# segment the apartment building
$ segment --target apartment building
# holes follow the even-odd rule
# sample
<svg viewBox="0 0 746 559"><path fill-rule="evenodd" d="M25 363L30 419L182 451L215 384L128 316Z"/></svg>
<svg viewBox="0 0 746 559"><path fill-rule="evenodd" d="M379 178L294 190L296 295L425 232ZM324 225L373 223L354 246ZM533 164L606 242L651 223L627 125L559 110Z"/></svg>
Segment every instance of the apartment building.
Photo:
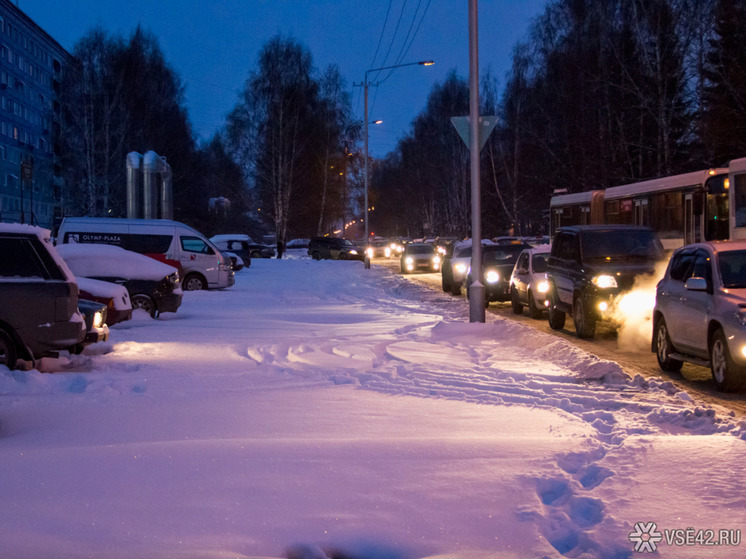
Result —
<svg viewBox="0 0 746 559"><path fill-rule="evenodd" d="M74 64L74 59L67 51L9 0L0 0L0 221L32 223L51 229L63 186L61 169L58 164L61 109L58 99L63 73Z"/></svg>

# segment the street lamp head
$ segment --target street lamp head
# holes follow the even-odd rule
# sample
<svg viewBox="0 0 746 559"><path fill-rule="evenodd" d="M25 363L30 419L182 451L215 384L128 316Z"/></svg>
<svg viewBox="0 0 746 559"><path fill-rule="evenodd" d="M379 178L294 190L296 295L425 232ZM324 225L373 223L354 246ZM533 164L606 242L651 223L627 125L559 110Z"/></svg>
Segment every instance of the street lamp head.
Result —
<svg viewBox="0 0 746 559"><path fill-rule="evenodd" d="M418 62L419 65L428 66L434 65L434 61L432 60L425 60L427 61L422 61Z"/></svg>
<svg viewBox="0 0 746 559"><path fill-rule="evenodd" d="M371 121L370 123L373 124L380 124L384 121L382 119L378 119L378 120Z"/></svg>

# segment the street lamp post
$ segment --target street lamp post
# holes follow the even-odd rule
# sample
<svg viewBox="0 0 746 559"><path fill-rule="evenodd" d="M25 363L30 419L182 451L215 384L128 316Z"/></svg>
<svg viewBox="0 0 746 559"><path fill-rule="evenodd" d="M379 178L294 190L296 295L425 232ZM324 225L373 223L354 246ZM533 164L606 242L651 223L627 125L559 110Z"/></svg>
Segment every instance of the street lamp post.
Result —
<svg viewBox="0 0 746 559"><path fill-rule="evenodd" d="M435 63L431 60L421 61L401 64L384 67L370 69L366 71L364 81L361 85L364 87L364 124L365 128L364 133L365 134L364 147L365 151L364 156L364 195L365 211L364 215L365 227L365 240L366 248L369 241L369 212L368 207L369 203L368 198L369 182L368 161L369 157L368 150L368 143L369 139L368 132L368 88L370 84L368 80L368 76L371 72L375 72L409 66L416 65L429 66ZM366 249L365 262L365 269L370 268L370 261Z"/></svg>

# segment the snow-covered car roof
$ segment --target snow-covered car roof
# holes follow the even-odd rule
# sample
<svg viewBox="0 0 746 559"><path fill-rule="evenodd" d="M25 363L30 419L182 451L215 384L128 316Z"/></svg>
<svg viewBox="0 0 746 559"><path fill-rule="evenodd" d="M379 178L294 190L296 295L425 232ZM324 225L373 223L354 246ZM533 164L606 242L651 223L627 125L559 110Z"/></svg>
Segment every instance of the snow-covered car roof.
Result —
<svg viewBox="0 0 746 559"><path fill-rule="evenodd" d="M98 244L63 244L57 246L57 250L74 274L80 277L116 277L126 279L144 279L157 281L176 272L176 268L141 254L126 250L118 246Z"/></svg>
<svg viewBox="0 0 746 559"><path fill-rule="evenodd" d="M213 236L208 239L214 243L218 242L231 241L244 241L250 243L254 243L251 237L245 234L221 234Z"/></svg>

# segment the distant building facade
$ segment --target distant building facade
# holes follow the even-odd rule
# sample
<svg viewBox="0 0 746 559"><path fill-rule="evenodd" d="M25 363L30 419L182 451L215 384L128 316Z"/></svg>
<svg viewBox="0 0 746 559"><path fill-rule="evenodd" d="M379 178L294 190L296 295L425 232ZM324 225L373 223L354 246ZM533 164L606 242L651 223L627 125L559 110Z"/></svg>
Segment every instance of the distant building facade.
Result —
<svg viewBox="0 0 746 559"><path fill-rule="evenodd" d="M74 64L74 58L67 51L9 0L0 0L0 221L33 223L48 228L52 227L63 187L62 171L58 164L60 124L62 110L58 101L63 73Z"/></svg>

